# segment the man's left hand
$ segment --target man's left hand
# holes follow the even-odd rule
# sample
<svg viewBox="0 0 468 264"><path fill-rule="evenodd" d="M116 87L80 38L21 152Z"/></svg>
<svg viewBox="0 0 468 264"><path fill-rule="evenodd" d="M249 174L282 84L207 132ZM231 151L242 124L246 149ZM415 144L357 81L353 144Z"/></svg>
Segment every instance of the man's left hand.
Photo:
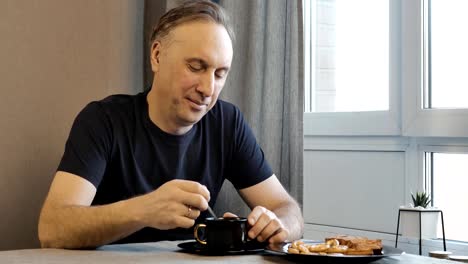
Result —
<svg viewBox="0 0 468 264"><path fill-rule="evenodd" d="M281 221L276 214L269 210L261 206L256 206L248 216L248 222L251 227L247 235L252 239L256 239L260 242L268 241L270 244L283 242L287 239L289 235L289 231L285 228Z"/></svg>

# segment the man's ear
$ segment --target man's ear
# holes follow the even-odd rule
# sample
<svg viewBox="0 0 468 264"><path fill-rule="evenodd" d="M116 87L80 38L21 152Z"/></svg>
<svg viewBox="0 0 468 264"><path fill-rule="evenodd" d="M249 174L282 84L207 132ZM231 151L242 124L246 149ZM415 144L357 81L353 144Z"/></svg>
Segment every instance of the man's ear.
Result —
<svg viewBox="0 0 468 264"><path fill-rule="evenodd" d="M152 71L156 74L159 70L160 65L159 64L159 59L161 52L161 43L158 41L154 41L151 46L150 60L151 64Z"/></svg>

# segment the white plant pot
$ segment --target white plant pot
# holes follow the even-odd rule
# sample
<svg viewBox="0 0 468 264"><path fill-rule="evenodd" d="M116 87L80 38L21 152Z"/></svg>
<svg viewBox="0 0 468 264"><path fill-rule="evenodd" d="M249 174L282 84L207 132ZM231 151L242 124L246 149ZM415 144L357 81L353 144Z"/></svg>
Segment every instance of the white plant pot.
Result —
<svg viewBox="0 0 468 264"><path fill-rule="evenodd" d="M411 210L409 211L400 211L400 222L401 232L402 236L419 238L419 231L420 233L419 224L419 211L421 211L421 223L422 227L421 229L422 233L421 238L426 239L437 238L437 232L439 217L440 212L423 212L431 209L405 209L406 210Z"/></svg>

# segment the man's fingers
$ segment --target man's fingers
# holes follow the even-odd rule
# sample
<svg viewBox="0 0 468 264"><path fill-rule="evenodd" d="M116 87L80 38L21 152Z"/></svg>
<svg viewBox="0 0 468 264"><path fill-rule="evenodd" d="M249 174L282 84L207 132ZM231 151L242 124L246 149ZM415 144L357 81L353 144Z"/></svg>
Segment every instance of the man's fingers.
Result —
<svg viewBox="0 0 468 264"><path fill-rule="evenodd" d="M256 207L251 213L248 218L249 224L252 226L248 233L249 237L253 239L257 237L270 222L271 221L277 217L270 211L262 207Z"/></svg>
<svg viewBox="0 0 468 264"><path fill-rule="evenodd" d="M255 207L249 215L248 217L248 221L251 226L254 226L257 221L260 217L266 210L265 208L258 206L256 207Z"/></svg>
<svg viewBox="0 0 468 264"><path fill-rule="evenodd" d="M187 207L187 210L185 214L183 215L188 218L196 220L194 219L197 219L200 215L200 210L196 208L189 206L191 207Z"/></svg>
<svg viewBox="0 0 468 264"><path fill-rule="evenodd" d="M280 243L286 241L289 235L289 232L285 229L280 229L279 232L272 236L268 241L271 244Z"/></svg>
<svg viewBox="0 0 468 264"><path fill-rule="evenodd" d="M278 232L282 229L282 225L278 219L277 218L270 220L270 221L260 233L261 234L257 235L257 240L260 242L266 241L267 240L272 236Z"/></svg>
<svg viewBox="0 0 468 264"><path fill-rule="evenodd" d="M223 217L227 218L232 217L239 217L237 215L230 212L225 212L223 215Z"/></svg>
<svg viewBox="0 0 468 264"><path fill-rule="evenodd" d="M191 206L198 209L202 211L206 210L208 207L208 203L206 199L202 195L190 193L184 193L180 195L180 202L188 206Z"/></svg>
<svg viewBox="0 0 468 264"><path fill-rule="evenodd" d="M202 195L208 202L210 199L210 193L206 186L194 181L184 180L175 180L180 189L186 192L198 194Z"/></svg>
<svg viewBox="0 0 468 264"><path fill-rule="evenodd" d="M203 185L193 181L183 180L174 180L174 183L178 186L179 190L176 196L180 199L179 201L184 204L190 206L194 207L203 211L207 209L208 205L208 201L210 200L210 194L207 188Z"/></svg>
<svg viewBox="0 0 468 264"><path fill-rule="evenodd" d="M195 223L195 220L188 218L184 216L176 216L173 221L175 222L173 223L175 227L188 228L192 227Z"/></svg>

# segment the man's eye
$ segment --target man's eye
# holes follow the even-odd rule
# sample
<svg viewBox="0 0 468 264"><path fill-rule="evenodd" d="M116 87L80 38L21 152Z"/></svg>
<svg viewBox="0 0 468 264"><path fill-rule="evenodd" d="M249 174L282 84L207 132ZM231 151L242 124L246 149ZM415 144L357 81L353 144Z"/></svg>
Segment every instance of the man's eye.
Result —
<svg viewBox="0 0 468 264"><path fill-rule="evenodd" d="M220 78L224 78L226 74L226 71L222 70L224 71L216 71L215 73L216 77Z"/></svg>
<svg viewBox="0 0 468 264"><path fill-rule="evenodd" d="M202 70L202 67L200 65L196 65L188 64L189 69L194 72Z"/></svg>

